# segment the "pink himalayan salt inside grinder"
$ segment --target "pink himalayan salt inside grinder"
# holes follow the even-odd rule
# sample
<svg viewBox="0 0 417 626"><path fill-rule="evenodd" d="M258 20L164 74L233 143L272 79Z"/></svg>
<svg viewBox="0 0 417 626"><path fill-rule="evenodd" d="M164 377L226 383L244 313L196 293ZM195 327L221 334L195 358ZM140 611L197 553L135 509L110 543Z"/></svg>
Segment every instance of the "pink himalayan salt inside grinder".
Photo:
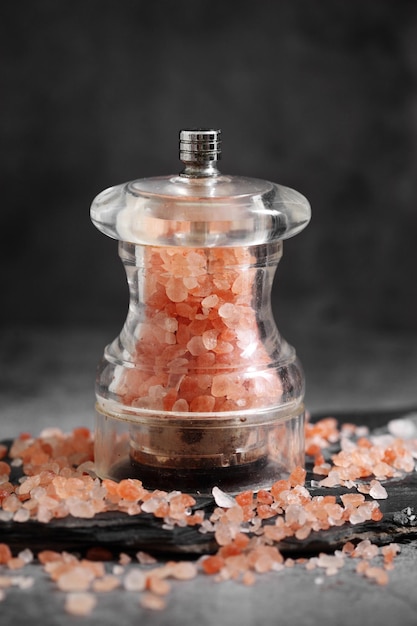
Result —
<svg viewBox="0 0 417 626"><path fill-rule="evenodd" d="M120 335L106 348L98 369L96 385L96 466L99 476L120 479L128 477L140 478L146 488L179 489L198 494L210 493L214 485L232 494L245 489L258 490L287 475L295 466L304 464L304 375L293 348L279 334L274 321L270 299L275 270L282 254L282 240L300 232L310 221L309 201L296 191L267 181L221 174L216 167L222 151L220 130L195 129L180 131L180 157L185 167L179 175L140 179L107 189L94 198L90 216L97 229L119 241L119 253L126 271L130 294L128 315Z"/></svg>

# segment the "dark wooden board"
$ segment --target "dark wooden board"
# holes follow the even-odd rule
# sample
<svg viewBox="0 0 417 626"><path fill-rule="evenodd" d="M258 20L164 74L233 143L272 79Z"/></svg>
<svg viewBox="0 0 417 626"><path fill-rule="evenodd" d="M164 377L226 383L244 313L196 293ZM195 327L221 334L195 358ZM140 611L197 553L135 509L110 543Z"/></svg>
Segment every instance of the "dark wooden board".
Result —
<svg viewBox="0 0 417 626"><path fill-rule="evenodd" d="M140 550L159 555L186 557L194 557L215 551L217 547L213 535L209 533L203 534L195 527L164 529L163 522L152 515L144 513L134 516L116 512L97 514L93 519L80 519L69 516L65 518L53 520L46 524L30 521L22 523L10 522L0 522L0 541L8 543L14 552L29 547L34 553L46 549L75 551L83 554L90 548L99 546L106 549L116 556L121 552L134 553ZM321 532L314 532L305 540L288 539L279 545L283 553L294 557L309 556L341 547L347 541L356 541L367 538L380 545L394 541L401 542L417 538L417 520L412 517L417 511L417 471L402 478L384 482L389 499L379 501L384 516L381 521L354 525L348 524ZM369 426L372 430L381 430L389 420L402 416L406 411L398 411L365 413L333 414L341 423L346 422ZM310 487L310 480L316 478L311 472L311 467L307 466L308 471L306 484L312 495L345 493L349 490L340 488L328 489ZM204 510L209 514L215 505L212 497L198 499L195 509Z"/></svg>

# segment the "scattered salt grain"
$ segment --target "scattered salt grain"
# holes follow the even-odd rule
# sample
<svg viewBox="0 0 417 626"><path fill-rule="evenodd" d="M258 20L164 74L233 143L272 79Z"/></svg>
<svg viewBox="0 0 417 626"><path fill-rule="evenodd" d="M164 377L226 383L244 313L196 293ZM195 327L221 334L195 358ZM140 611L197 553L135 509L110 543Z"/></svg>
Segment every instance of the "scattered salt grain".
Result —
<svg viewBox="0 0 417 626"><path fill-rule="evenodd" d="M80 566L76 566L66 571L58 578L57 583L58 588L63 591L73 592L84 591L88 589L94 577L93 573L90 569Z"/></svg>
<svg viewBox="0 0 417 626"><path fill-rule="evenodd" d="M147 592L142 595L140 601L140 605L144 608L152 610L161 610L165 609L166 605L166 600L162 597L153 593Z"/></svg>
<svg viewBox="0 0 417 626"><path fill-rule="evenodd" d="M125 576L123 580L123 587L128 591L135 591L139 592L144 590L146 586L146 576L141 570L137 569L131 569Z"/></svg>
<svg viewBox="0 0 417 626"><path fill-rule="evenodd" d="M217 554L204 558L197 564L187 561L167 564L151 569L131 565L131 557L122 553L111 574L105 574L104 563L96 570L92 561L82 560L65 553L39 553L39 560L60 589L68 592L66 610L73 614L86 615L95 607L95 597L86 591L107 592L122 585L126 591L143 592L140 601L144 608L159 610L166 607L165 595L169 593L171 586L167 579L191 580L200 570L218 580L239 580L247 586L255 583L255 574L297 566L302 560L282 559L276 544L290 536L303 541L312 531L320 531L349 522L356 524L371 520L378 521L383 517L377 501L389 497L381 480L413 471L417 452L413 441L405 436L411 432L409 424L390 423L390 434L367 438L368 431L349 424L339 432L336 420L330 418L306 427L306 449L315 462L315 470L323 476L323 481L311 481L311 487L333 487L339 485L358 491L340 496L342 505L334 495L314 496L303 486L305 474L300 467L292 473L290 479L278 481L268 490L261 490L257 495L247 492L234 498L215 486L212 492L217 507L208 520L202 512L193 511L195 499L178 491L146 491L139 481L99 481L93 473L91 437L84 428L81 439L68 438L54 430L44 433L47 446L38 439L19 437L13 444L10 453L16 465L24 463L24 471L29 473L3 497L0 520L26 521L31 518L46 523L54 517L66 517L69 513L81 517L91 517L103 510L118 510L130 515L146 511L163 520L164 529L192 524L204 533L213 533L219 547ZM395 543L380 549L367 539L355 545L348 542L341 551L304 560L306 571L320 567L328 577L336 574L351 557L358 559L357 573L381 585L388 584L388 572L399 549ZM209 398L210 376L198 378L199 397L193 400L200 407L207 407L207 399L224 395L239 401L236 395L239 385L223 374L218 374ZM180 305L183 316L195 320L195 328L200 328L198 338L190 347L198 353L201 341L222 353L222 345L217 346L218 332L204 330L209 307L218 305L213 297L201 315L185 302ZM15 557L5 544L0 544L0 562L11 570L22 568L34 559L30 550L23 550ZM0 592L13 585L25 590L33 584L32 577L3 575L0 579ZM237 307L223 306L221 313L227 327L227 340L234 335L233 322L243 312ZM141 565L154 565L157 560L142 551L135 556ZM340 441L341 451L329 457L323 448ZM148 389L157 395L165 390L160 384ZM383 558L383 567L377 567L371 561L376 557ZM164 333L172 323L164 317ZM315 584L322 584L325 578L316 575ZM410 506L408 517L416 517ZM263 523L270 516L271 522Z"/></svg>
<svg viewBox="0 0 417 626"><path fill-rule="evenodd" d="M34 558L33 552L29 549L25 549L20 552L19 551L18 557L22 559L25 563L26 564L28 564L32 562Z"/></svg>
<svg viewBox="0 0 417 626"><path fill-rule="evenodd" d="M405 416L405 417L389 421L388 426L388 431L395 437L403 439L412 439L417 437L417 413L412 413Z"/></svg>
<svg viewBox="0 0 417 626"><path fill-rule="evenodd" d="M101 578L96 578L92 583L92 591L104 593L112 591L120 586L120 582L119 578L113 575L108 574Z"/></svg>
<svg viewBox="0 0 417 626"><path fill-rule="evenodd" d="M96 605L97 600L94 594L86 592L74 592L68 594L65 601L65 608L66 612L72 615L76 615L83 616L88 615L92 612Z"/></svg>
<svg viewBox="0 0 417 626"><path fill-rule="evenodd" d="M122 552L122 553L119 554L119 564L125 566L123 565L128 565L131 561L132 560L130 556L127 554Z"/></svg>
<svg viewBox="0 0 417 626"><path fill-rule="evenodd" d="M369 567L365 569L364 573L366 577L374 580L380 585L386 585L389 579L388 574L383 568L377 567Z"/></svg>
<svg viewBox="0 0 417 626"><path fill-rule="evenodd" d="M20 508L14 513L13 517L13 521L20 523L27 522L30 518L30 512L29 510L24 508Z"/></svg>
<svg viewBox="0 0 417 626"><path fill-rule="evenodd" d="M145 565L151 565L157 563L157 559L156 559L151 555L147 553L142 551L138 551L136 554L136 557L139 563Z"/></svg>
<svg viewBox="0 0 417 626"><path fill-rule="evenodd" d="M155 594L159 596L165 596L169 594L171 590L171 586L169 582L165 579L161 578L157 575L151 575L147 580L147 585L150 592Z"/></svg>
<svg viewBox="0 0 417 626"><path fill-rule="evenodd" d="M180 580L189 580L195 578L197 574L197 568L195 564L191 562L186 561L182 561L177 563L173 566L172 575L175 579Z"/></svg>
<svg viewBox="0 0 417 626"><path fill-rule="evenodd" d="M388 494L385 488L380 482L376 480L372 480L370 484L370 489L369 494L372 498L377 499L386 499L388 498Z"/></svg>
<svg viewBox="0 0 417 626"><path fill-rule="evenodd" d="M227 494L215 485L212 490L212 494L217 505L218 506L224 508L230 508L235 506L236 502L234 498Z"/></svg>
<svg viewBox="0 0 417 626"><path fill-rule="evenodd" d="M12 557L7 563L7 567L12 570L16 570L21 569L25 566L25 562L22 558L18 557Z"/></svg>

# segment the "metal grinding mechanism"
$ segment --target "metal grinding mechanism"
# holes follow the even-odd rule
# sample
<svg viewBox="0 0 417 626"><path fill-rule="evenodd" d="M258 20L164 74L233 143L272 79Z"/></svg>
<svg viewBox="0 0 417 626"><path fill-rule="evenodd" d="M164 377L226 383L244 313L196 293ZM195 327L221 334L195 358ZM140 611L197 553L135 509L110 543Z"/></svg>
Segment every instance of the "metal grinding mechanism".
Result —
<svg viewBox="0 0 417 626"><path fill-rule="evenodd" d="M221 156L221 130L196 129L180 131L180 158L185 166L181 174L136 180L104 190L94 200L91 209L92 222L103 233L119 241L119 253L126 270L130 294L128 315L120 335L106 348L97 373L95 457L98 475L115 479L140 478L146 488L179 489L202 494L210 492L215 485L230 493L248 489L266 488L304 462L304 375L293 348L281 337L275 325L270 300L274 274L282 253L282 240L297 234L310 222L310 207L307 199L294 190L267 181L221 174L216 165Z"/></svg>

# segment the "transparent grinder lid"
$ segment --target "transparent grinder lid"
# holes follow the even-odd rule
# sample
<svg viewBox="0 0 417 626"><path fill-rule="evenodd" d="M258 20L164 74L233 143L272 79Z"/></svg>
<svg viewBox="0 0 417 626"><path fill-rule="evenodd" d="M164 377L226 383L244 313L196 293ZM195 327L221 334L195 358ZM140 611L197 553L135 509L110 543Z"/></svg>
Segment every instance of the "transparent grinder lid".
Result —
<svg viewBox="0 0 417 626"><path fill-rule="evenodd" d="M298 233L308 224L311 215L308 201L299 192L268 181L220 174L216 165L221 156L221 132L210 128L180 131L180 158L185 166L181 174L136 180L107 189L97 196L91 207L91 219L100 231L120 241L119 252L126 269L130 292L130 304L127 319L119 336L105 350L97 374L96 464L99 475L117 479L136 476L153 489L185 489L200 493L209 492L215 484L231 492L244 488L261 489L303 462L304 376L294 350L280 336L274 322L270 300L273 276L282 252L282 240Z"/></svg>
<svg viewBox="0 0 417 626"><path fill-rule="evenodd" d="M206 247L219 246L254 245L288 238L297 234L308 224L310 217L310 207L306 198L293 189L260 179L223 175L217 170L217 162L221 157L221 134L219 130L182 130L180 134L180 157L185 166L180 175L145 178L109 188L97 196L91 207L91 218L96 227L109 237L137 244L164 246L199 246Z"/></svg>

